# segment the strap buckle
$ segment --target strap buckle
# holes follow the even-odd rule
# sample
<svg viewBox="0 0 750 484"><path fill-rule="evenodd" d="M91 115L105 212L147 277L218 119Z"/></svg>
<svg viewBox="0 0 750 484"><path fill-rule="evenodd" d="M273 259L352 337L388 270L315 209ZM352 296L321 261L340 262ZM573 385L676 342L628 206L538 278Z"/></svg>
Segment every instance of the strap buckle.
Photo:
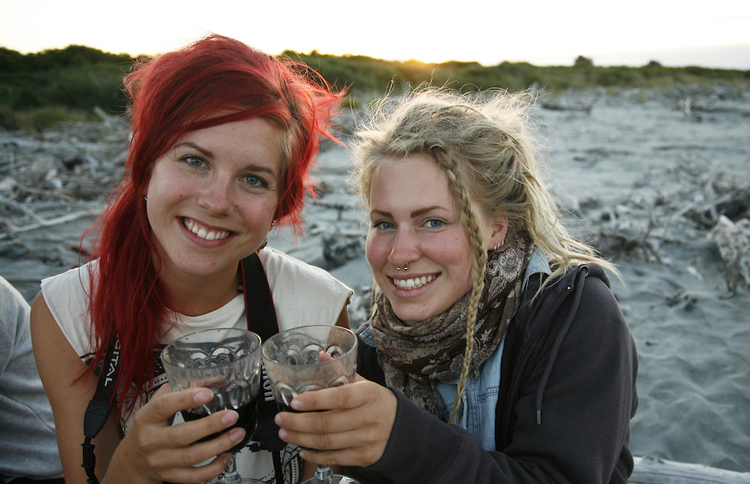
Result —
<svg viewBox="0 0 750 484"><path fill-rule="evenodd" d="M85 470L88 477L87 482L89 484L100 484L95 474L95 464L96 460L94 450L95 446L91 443L91 439L87 437L82 445L83 458L83 462L82 466Z"/></svg>

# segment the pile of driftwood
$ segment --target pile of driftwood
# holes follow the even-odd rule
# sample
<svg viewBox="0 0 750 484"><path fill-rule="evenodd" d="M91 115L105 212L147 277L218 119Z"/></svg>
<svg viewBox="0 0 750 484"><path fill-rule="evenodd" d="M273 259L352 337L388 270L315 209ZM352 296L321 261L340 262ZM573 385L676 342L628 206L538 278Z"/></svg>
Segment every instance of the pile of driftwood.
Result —
<svg viewBox="0 0 750 484"><path fill-rule="evenodd" d="M686 237L692 240L706 239L715 243L725 264L725 273L729 295L734 295L740 285L750 289L750 180L731 176L724 173L713 173L698 164L684 162L663 177L674 181L646 191L635 186L629 198L611 207L594 207L598 212L598 219L586 221L595 229L595 246L608 257L639 257L654 263L663 263L663 248L665 244L681 244Z"/></svg>
<svg viewBox="0 0 750 484"><path fill-rule="evenodd" d="M31 134L0 130L0 239L5 239L17 233L66 223L77 218L94 215L101 210L105 194L111 190L121 177L126 156L127 128L124 119L102 115L102 122L63 124L54 130Z"/></svg>
<svg viewBox="0 0 750 484"><path fill-rule="evenodd" d="M712 229L709 234L709 239L715 242L723 259L726 263L725 275L730 294L736 294L738 285L742 282L746 288L750 288L750 220L744 218L735 223L724 215L720 215L716 225Z"/></svg>

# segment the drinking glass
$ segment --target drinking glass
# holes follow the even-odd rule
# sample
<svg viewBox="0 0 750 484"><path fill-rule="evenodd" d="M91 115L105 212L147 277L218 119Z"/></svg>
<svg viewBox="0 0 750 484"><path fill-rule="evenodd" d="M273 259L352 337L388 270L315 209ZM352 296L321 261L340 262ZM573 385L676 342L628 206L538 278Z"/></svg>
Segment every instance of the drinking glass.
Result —
<svg viewBox="0 0 750 484"><path fill-rule="evenodd" d="M300 393L338 386L354 381L356 370L357 348L357 337L349 330L339 326L304 326L283 331L273 336L263 343L261 353L266 372L271 382L274 396L282 410L293 412L290 405L293 398ZM319 465L314 478L306 480L301 484L359 484L356 480L346 476L335 474L328 465Z"/></svg>
<svg viewBox="0 0 750 484"><path fill-rule="evenodd" d="M181 411L183 418L187 422L227 409L235 410L240 416L234 427L242 427L245 431L245 438L230 450L232 457L225 470L221 482L225 484L240 484L242 480L236 469L235 454L246 445L257 425L259 395L261 384L260 336L244 329L216 328L195 332L184 336L172 342L162 350L161 359L173 391L196 387L204 387L210 389L214 395L213 399L205 405ZM215 438L226 430L198 440L205 441Z"/></svg>

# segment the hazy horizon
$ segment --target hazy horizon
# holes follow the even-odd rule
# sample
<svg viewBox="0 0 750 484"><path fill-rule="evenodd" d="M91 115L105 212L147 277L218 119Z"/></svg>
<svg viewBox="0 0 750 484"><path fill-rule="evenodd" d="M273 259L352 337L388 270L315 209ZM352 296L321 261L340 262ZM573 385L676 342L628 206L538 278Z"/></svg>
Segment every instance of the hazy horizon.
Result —
<svg viewBox="0 0 750 484"><path fill-rule="evenodd" d="M505 61L547 65L572 65L579 54L592 59L595 65L643 66L653 59L666 66L694 65L713 68L750 70L750 0L714 0L704 7L688 6L681 0L631 0L627 3L604 4L598 0L537 0L532 3L497 0L477 0L460 8L443 8L407 0L363 0L331 8L303 0L285 0L282 8L269 2L226 0L217 4L198 0L183 0L179 3L133 0L123 5L95 0L23 0L0 0L0 46L26 53L82 45L113 53L152 55L173 50L212 32L232 37L274 55L286 49L303 53L315 51L335 55L362 55L385 60L403 61L413 59L434 64L454 60L493 66Z"/></svg>
<svg viewBox="0 0 750 484"><path fill-rule="evenodd" d="M719 69L750 70L750 43L744 44L669 48L634 51L610 52L582 52L573 56L565 55L533 56L529 58L516 58L500 59L492 63L469 59L448 59L434 63L441 63L453 61L476 62L486 66L493 66L505 61L515 63L526 62L538 66L568 66L573 64L578 55L582 55L592 60L595 66L618 66L641 67L654 60L667 67L679 67L694 66ZM131 56L144 55L153 55L153 53L118 52L84 44L73 43L68 45L45 48L33 51L23 51L0 44L0 46L25 54L39 53L46 50L64 49L71 45L80 45L114 54L126 54ZM315 51L320 53L339 56L350 55L362 55L388 61L403 62L414 59L409 57L388 59L367 54L349 53L342 54L323 52L316 49L306 51L291 49L285 49L305 54ZM284 50L272 53L280 54Z"/></svg>

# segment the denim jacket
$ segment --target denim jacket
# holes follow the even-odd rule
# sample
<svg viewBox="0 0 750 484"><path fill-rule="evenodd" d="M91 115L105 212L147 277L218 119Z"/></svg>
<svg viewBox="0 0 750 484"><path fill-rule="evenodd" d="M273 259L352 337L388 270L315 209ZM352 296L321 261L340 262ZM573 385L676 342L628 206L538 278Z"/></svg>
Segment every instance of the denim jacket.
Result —
<svg viewBox="0 0 750 484"><path fill-rule="evenodd" d="M501 364L504 341L504 336L500 346L488 359L477 368L476 377L467 379L465 390L462 396L456 419L456 424L469 432L477 438L484 449L490 451L496 450L495 427L496 410L500 385ZM457 391L458 379L448 381L442 381L435 384L437 394L439 417L445 421L449 420ZM542 272L547 274L551 273L547 259L541 250L535 247L524 275L524 289L531 274Z"/></svg>

